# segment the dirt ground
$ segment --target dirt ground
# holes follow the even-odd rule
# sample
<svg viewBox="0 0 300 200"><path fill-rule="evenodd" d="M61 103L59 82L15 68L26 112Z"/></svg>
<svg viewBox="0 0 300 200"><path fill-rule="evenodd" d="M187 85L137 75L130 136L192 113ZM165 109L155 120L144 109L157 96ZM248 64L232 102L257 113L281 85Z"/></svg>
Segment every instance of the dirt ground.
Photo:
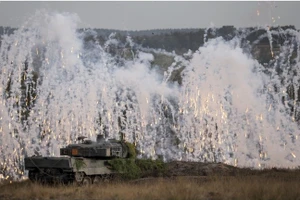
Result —
<svg viewBox="0 0 300 200"><path fill-rule="evenodd" d="M282 179L291 180L300 180L300 167L294 169L278 168L254 169L246 168L242 168L236 167L222 163L210 163L192 162L178 161L174 161L166 164L167 168L165 175L168 177L189 176L199 176L203 177L220 176L258 176L278 178Z"/></svg>
<svg viewBox="0 0 300 200"><path fill-rule="evenodd" d="M240 169L232 166L221 163L208 163L192 162L176 161L172 161L174 162L167 163L167 174L170 176L200 176L221 175L233 175L237 173Z"/></svg>

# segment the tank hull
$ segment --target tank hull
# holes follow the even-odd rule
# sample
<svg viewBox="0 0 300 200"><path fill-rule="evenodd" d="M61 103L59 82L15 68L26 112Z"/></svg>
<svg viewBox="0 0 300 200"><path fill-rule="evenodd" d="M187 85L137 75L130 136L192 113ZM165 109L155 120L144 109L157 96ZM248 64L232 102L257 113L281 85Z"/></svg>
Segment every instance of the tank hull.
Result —
<svg viewBox="0 0 300 200"><path fill-rule="evenodd" d="M29 178L31 181L35 181L43 183L53 183L57 182L62 183L71 183L73 182L81 184L81 183L88 182L92 183L95 179L99 180L106 178L115 173L110 167L107 162L107 159L101 159L78 157L39 157L35 156L33 157L26 157L24 160L25 166L25 170L29 170Z"/></svg>

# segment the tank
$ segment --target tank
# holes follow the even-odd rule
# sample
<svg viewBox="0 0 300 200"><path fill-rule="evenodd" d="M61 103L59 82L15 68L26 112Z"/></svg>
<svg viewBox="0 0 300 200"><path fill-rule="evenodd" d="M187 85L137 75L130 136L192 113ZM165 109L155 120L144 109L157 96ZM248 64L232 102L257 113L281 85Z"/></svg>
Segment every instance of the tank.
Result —
<svg viewBox="0 0 300 200"><path fill-rule="evenodd" d="M38 156L26 157L24 158L25 170L28 170L28 176L31 181L43 183L72 183L72 182L85 185L106 181L112 178L117 172L112 170L108 162L109 160L117 158L124 158L128 157L128 147L124 141L119 141L115 139L106 139L101 135L97 135L97 140L93 141L89 140L82 136L78 138L78 143L70 144L60 149L60 157L44 157Z"/></svg>

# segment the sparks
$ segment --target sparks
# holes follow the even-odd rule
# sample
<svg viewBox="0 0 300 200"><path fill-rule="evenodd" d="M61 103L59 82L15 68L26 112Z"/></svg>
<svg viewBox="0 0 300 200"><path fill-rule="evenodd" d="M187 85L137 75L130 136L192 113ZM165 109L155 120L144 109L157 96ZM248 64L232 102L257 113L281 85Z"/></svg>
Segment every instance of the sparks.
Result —
<svg viewBox="0 0 300 200"><path fill-rule="evenodd" d="M296 157L296 156L292 151L291 154L295 159Z"/></svg>
<svg viewBox="0 0 300 200"><path fill-rule="evenodd" d="M270 104L268 111L271 111L272 107L272 104Z"/></svg>

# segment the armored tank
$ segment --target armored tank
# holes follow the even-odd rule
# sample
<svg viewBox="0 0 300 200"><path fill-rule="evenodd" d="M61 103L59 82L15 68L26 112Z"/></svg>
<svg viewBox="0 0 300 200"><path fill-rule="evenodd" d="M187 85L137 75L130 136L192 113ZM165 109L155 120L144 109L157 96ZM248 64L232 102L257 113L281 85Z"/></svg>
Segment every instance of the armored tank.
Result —
<svg viewBox="0 0 300 200"><path fill-rule="evenodd" d="M116 172L112 170L108 162L109 160L117 158L124 158L128 157L128 147L124 141L120 141L113 139L106 139L101 135L97 135L97 140L93 141L89 140L82 136L78 138L78 143L68 145L60 149L60 157L43 157L39 156L25 157L24 161L25 165L25 170L29 171L28 175L30 180L35 182L36 181L42 183L53 183L57 182L62 183L72 183L72 182L86 185L103 181L111 178Z"/></svg>

